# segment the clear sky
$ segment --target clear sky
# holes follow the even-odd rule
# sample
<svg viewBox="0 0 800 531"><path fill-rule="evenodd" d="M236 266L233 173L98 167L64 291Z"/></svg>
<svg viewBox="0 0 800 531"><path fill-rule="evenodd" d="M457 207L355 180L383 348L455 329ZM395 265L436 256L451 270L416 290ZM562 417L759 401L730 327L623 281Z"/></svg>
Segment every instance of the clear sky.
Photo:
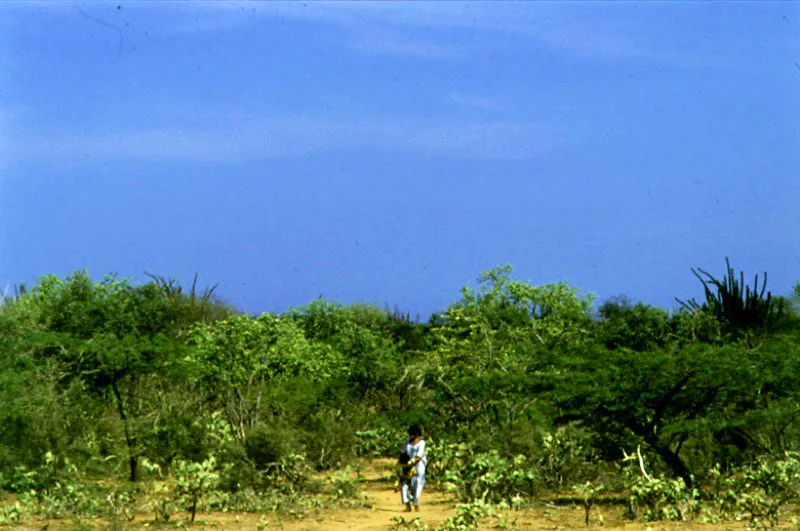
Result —
<svg viewBox="0 0 800 531"><path fill-rule="evenodd" d="M512 263L515 278L537 285L564 280L603 299L623 293L632 299L674 310L674 297L701 297L701 286L689 270L699 266L721 277L727 256L749 276L768 270L770 290L786 295L800 278L800 2L447 3L359 2L191 2L0 2L0 283L4 286L86 268L97 279L111 272L143 282L145 270L189 284L195 272L228 302L247 312L282 311L322 297L343 303L365 302L419 314L423 320L459 298L460 288L494 265Z"/></svg>

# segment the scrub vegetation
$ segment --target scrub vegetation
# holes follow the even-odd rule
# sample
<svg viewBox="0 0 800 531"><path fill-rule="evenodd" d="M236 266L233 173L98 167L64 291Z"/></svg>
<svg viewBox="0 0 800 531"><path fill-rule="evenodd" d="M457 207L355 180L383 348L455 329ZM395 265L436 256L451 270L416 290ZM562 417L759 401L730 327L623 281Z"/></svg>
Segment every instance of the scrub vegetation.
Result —
<svg viewBox="0 0 800 531"><path fill-rule="evenodd" d="M800 323L796 309L800 288L784 297L766 292L766 274L751 285L728 264L722 277L692 269L704 288L704 300L684 300L674 313L619 297L601 302L566 283L536 286L514 279L510 265L483 272L445 311L422 323L403 313L360 304L344 305L320 299L282 314L242 315L218 299L214 289L183 288L171 279L153 276L144 285L110 276L95 282L83 271L64 278L49 275L3 299L0 318L0 526L60 521L71 528L197 525L217 513L256 514L260 530L331 507L364 508L370 504L361 490L361 464L395 457L408 424L423 425L429 446L428 489L447 492L455 507L451 517L433 527L420 519L386 518L386 529L474 529L481 525L514 528L513 513L543 503L581 506L586 526L603 523L600 507L618 506L634 521L744 522L752 528L768 528L791 522L800 487Z"/></svg>

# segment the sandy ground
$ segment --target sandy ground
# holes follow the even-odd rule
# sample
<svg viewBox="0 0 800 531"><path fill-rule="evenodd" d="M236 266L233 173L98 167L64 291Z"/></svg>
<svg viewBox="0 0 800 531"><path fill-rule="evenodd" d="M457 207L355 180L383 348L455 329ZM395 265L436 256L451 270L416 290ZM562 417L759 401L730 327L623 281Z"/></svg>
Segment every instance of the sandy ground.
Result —
<svg viewBox="0 0 800 531"><path fill-rule="evenodd" d="M369 531L404 529L397 524L400 517L407 523L418 517L432 530L448 518L455 515L455 503L448 494L429 489L423 494L420 512L404 513L399 495L387 479L392 473L394 465L392 460L375 460L361 465L359 477L361 489L365 497L364 507L325 509L301 519L295 519L290 516L263 515L248 513L230 513L198 514L195 524L185 526L197 529L240 529L244 530L277 529L288 531ZM543 503L524 510L511 512L504 518L487 518L480 529L508 529L546 531L586 529L584 521L585 513L581 506L551 506ZM746 522L733 522L717 524L704 524L689 522L634 522L624 519L622 507L604 506L592 511L590 527L595 529L636 530L650 531L694 529L709 531L744 530ZM18 525L16 529L38 531L44 529L55 531L78 529L114 529L108 523L96 521L78 524L70 521L52 521L48 522L31 522L26 525ZM175 529L175 523L171 521L169 525L153 525L152 519L143 518L125 525L124 529ZM797 529L787 521L785 527L789 529Z"/></svg>
<svg viewBox="0 0 800 531"><path fill-rule="evenodd" d="M404 513L399 494L393 492L392 485L384 479L393 472L394 464L392 460L376 460L365 464L361 468L362 489L368 499L369 508L323 511L315 518L275 522L265 529L275 528L290 531L371 531L400 529L392 518L402 518L407 522L418 517L433 530L446 519L455 515L455 502L448 494L429 489L423 493L420 513ZM583 506L553 506L542 503L535 507L520 511L511 511L505 519L497 518L487 518L480 529L508 529L546 531L554 531L574 529L586 529ZM744 522L735 522L711 525L687 522L632 522L624 518L624 508L615 506L593 509L590 520L590 527L596 529L638 530L649 531L696 529L707 531L745 530ZM228 529L255 529L240 521L241 527L224 527Z"/></svg>

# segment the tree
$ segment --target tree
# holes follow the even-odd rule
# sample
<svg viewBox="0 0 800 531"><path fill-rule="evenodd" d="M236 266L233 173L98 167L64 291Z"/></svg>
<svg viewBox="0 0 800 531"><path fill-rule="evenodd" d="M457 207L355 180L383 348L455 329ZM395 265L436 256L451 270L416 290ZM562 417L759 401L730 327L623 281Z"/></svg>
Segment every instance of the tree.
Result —
<svg viewBox="0 0 800 531"><path fill-rule="evenodd" d="M286 316L296 321L310 341L324 345L342 360L346 369L343 373L346 377L348 386L358 399L374 398L380 400L386 400L386 393L394 394L395 387L403 362L398 353L398 344L386 329L393 324L386 312L374 307L362 304L344 305L322 299L318 299L305 306L291 310Z"/></svg>
<svg viewBox="0 0 800 531"><path fill-rule="evenodd" d="M618 445L642 443L658 455L671 472L691 486L693 475L724 459L723 447L737 437L740 451L766 449L767 437L782 437L798 421L797 392L793 383L800 375L800 356L787 354L785 341L771 341L754 350L743 343L722 345L697 343L690 345L674 345L641 353L622 348L607 350L598 346L565 356L562 368L554 373L553 401L560 411L556 422L579 421L597 433L607 446L600 448L606 456L617 457L622 449ZM709 455L696 454L703 448L709 449ZM686 452L696 452L689 460Z"/></svg>
<svg viewBox="0 0 800 531"><path fill-rule="evenodd" d="M598 337L609 349L626 348L641 352L652 349L665 346L670 339L670 316L668 312L662 309L641 303L633 304L622 296L609 299L598 308L598 312L600 319L598 325Z"/></svg>
<svg viewBox="0 0 800 531"><path fill-rule="evenodd" d="M59 362L64 368L63 384L80 381L89 393L115 408L123 430L132 482L137 479L138 463L142 448L139 439L144 429L142 425L155 403L144 396L153 377L165 377L178 366L184 348L181 342L179 328L197 315L181 296L171 296L159 285L153 282L138 286L112 275L94 283L85 271L79 271L63 280L53 275L44 277L28 295L37 307L42 332L30 335L29 339L39 358Z"/></svg>
<svg viewBox="0 0 800 531"><path fill-rule="evenodd" d="M506 264L484 272L478 278L478 288L463 287L460 301L454 303L442 314L434 317L432 335L438 351L451 362L473 365L481 370L501 369L506 370L530 368L531 356L538 351L548 352L560 346L589 340L591 331L592 294L581 295L579 290L563 282L538 286L511 279L512 267Z"/></svg>
<svg viewBox="0 0 800 531"><path fill-rule="evenodd" d="M190 343L193 347L190 359L201 379L212 406L221 408L238 442L245 443L249 431L253 429L262 417L266 392L276 381L305 376L316 382L324 381L340 371L341 362L337 358L336 354L311 343L305 337L302 330L293 320L269 314L264 314L257 318L237 316L208 325L196 325L189 333Z"/></svg>
<svg viewBox="0 0 800 531"><path fill-rule="evenodd" d="M30 336L44 332L40 321L40 309L23 291L12 297L6 298L0 306L0 470L8 470L21 465L34 466L41 462L42 455L51 450L61 455L83 434L81 414L77 414L71 406L80 390L78 386L60 385L60 381L63 376L63 367L57 362L48 360L43 363L35 359L35 348L30 340Z"/></svg>

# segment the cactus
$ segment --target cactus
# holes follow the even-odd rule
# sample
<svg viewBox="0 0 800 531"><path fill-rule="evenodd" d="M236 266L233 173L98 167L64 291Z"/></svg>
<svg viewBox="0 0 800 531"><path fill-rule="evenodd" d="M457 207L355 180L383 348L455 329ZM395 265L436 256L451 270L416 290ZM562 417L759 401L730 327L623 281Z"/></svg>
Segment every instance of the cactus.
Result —
<svg viewBox="0 0 800 531"><path fill-rule="evenodd" d="M745 285L744 272L740 273L738 281L728 259L726 256L727 273L720 281L701 268L691 268L692 273L699 279L704 288L705 302L701 305L694 299L683 301L676 299L681 306L692 313L703 311L710 313L721 323L728 333L735 337L746 331L767 329L781 317L783 312L783 304L774 300L770 291L765 293L768 273L764 272L763 281L759 290L759 277L756 273L752 289Z"/></svg>

